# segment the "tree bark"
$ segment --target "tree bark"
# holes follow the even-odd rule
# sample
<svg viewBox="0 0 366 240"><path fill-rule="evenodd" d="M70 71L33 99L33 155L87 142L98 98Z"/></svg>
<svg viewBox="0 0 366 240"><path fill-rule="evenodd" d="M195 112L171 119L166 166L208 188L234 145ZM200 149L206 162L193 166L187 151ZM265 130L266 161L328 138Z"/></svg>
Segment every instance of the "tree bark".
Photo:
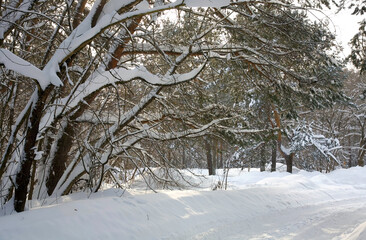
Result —
<svg viewBox="0 0 366 240"><path fill-rule="evenodd" d="M359 150L358 159L358 166L364 167L363 166L365 165L364 161L364 157L366 152L365 147L366 149L366 138L362 139L362 140L360 144L360 148L362 149Z"/></svg>
<svg viewBox="0 0 366 240"><path fill-rule="evenodd" d="M293 163L293 161L294 153L292 153L288 155L286 154L284 154L285 161L287 166L287 171L288 173L292 173Z"/></svg>
<svg viewBox="0 0 366 240"><path fill-rule="evenodd" d="M271 163L271 172L275 172L276 170L276 165L277 151L277 147L276 140L273 140L272 144L272 148Z"/></svg>
<svg viewBox="0 0 366 240"><path fill-rule="evenodd" d="M349 153L348 166L350 168L351 168L353 164L352 153L352 149L350 148L348 152ZM349 137L348 140L348 145L351 146L351 141Z"/></svg>
<svg viewBox="0 0 366 240"><path fill-rule="evenodd" d="M67 125L63 131L62 137L58 140L57 144L57 148L54 159L53 158L52 163L50 167L48 178L46 182L47 192L49 196L52 194L59 180L65 171L66 169L66 160L68 159L68 155L73 143L74 130L72 125L70 123L66 123Z"/></svg>
<svg viewBox="0 0 366 240"><path fill-rule="evenodd" d="M218 160L218 142L216 138L213 138L212 141L212 145L211 145L212 147L213 161L212 163L213 175L216 175L216 172Z"/></svg>
<svg viewBox="0 0 366 240"><path fill-rule="evenodd" d="M284 157L287 167L287 172L292 173L293 159L295 154L290 152L289 154L282 149L282 138L281 127L281 123L280 116L277 110L272 106L273 111L275 120L276 126L279 130L278 131L277 141L278 147L280 154ZM271 121L271 125L274 126L274 125Z"/></svg>
<svg viewBox="0 0 366 240"><path fill-rule="evenodd" d="M266 158L265 149L266 151L265 147L265 143L261 146L260 153L260 172L264 172L265 170Z"/></svg>
<svg viewBox="0 0 366 240"><path fill-rule="evenodd" d="M219 150L220 148L219 155L220 156L219 163L219 168L224 168L223 153L223 145L222 141L218 142L220 143L220 147Z"/></svg>
<svg viewBox="0 0 366 240"><path fill-rule="evenodd" d="M24 147L21 155L19 172L16 175L16 184L14 192L14 207L15 211L20 212L24 211L28 191L28 187L30 179L31 171L31 167L34 160L35 162L35 150L40 121L41 119L45 101L53 87L49 86L46 90L42 91L43 90L38 89L38 99L35 100L34 106L30 116L28 120L27 131L25 139Z"/></svg>
<svg viewBox="0 0 366 240"><path fill-rule="evenodd" d="M183 170L186 166L186 147L184 143L182 146L182 158L181 167Z"/></svg>
<svg viewBox="0 0 366 240"><path fill-rule="evenodd" d="M204 143L205 141L206 156L207 162L207 166L209 173L209 175L215 175L216 173L215 169L213 165L213 158L211 148L210 139L207 138L209 137L205 137Z"/></svg>

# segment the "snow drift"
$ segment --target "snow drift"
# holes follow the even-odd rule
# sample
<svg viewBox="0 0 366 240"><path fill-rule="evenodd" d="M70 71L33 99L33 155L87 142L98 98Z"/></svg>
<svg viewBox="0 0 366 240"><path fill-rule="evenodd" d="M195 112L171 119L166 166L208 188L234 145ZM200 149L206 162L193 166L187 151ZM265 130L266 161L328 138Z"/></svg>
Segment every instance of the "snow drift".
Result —
<svg viewBox="0 0 366 240"><path fill-rule="evenodd" d="M283 172L267 172L230 170L228 177L228 190L211 191L210 186L219 180L219 176L204 178L206 188L190 190L162 190L157 193L144 192L133 190L110 189L93 195L81 194L55 199L37 207L37 203L27 212L0 217L0 239L80 239L365 239L366 235L366 168L355 167L347 170L341 169L328 174L300 171L293 175Z"/></svg>

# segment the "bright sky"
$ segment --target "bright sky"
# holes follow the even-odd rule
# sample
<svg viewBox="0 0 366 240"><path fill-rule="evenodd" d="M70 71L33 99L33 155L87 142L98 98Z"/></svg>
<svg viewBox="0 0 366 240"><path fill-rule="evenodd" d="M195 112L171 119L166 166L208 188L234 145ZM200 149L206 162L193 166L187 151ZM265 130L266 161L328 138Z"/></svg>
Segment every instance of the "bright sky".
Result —
<svg viewBox="0 0 366 240"><path fill-rule="evenodd" d="M329 25L330 30L333 32L335 31L337 37L337 41L342 45L344 49L342 58L349 55L351 50L349 44L348 44L351 39L357 32L359 27L358 23L365 17L357 15L357 16L351 14L352 10L347 9L337 13L336 14L336 10L330 10L326 12L331 21Z"/></svg>

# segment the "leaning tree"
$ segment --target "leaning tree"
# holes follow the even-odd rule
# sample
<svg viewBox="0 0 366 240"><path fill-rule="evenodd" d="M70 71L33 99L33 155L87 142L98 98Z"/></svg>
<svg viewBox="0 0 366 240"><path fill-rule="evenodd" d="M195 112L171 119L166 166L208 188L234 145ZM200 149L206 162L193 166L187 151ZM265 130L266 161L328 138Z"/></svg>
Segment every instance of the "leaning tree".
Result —
<svg viewBox="0 0 366 240"><path fill-rule="evenodd" d="M175 167L161 153L158 143L202 135L213 128L235 135L252 132L237 114L230 114L218 104L214 104L206 96L200 105L186 105L183 96L190 98L186 103L197 100L193 83L205 90L203 95L212 96L215 90L209 87L213 78L231 75L226 80L235 79L246 83L257 92L265 88L271 93L274 109L280 115L288 109L284 103L293 100L289 94L296 94L299 99L305 99L319 105L335 100L339 94L337 90L339 65L328 53L333 39L323 27L308 21L305 14L306 7L299 3L297 7L286 1L233 1L223 0L211 1L179 0L175 1L151 0L42 1L32 0L1 1L0 40L0 53L1 75L0 150L1 154L0 173L1 205L8 203L18 212L24 211L27 199L42 199L50 196L55 197L69 193L82 182L93 192L98 191L106 178L119 182L116 175L128 167L134 174L143 171L153 174L153 166L168 168ZM170 38L163 26L167 11L178 11L177 19L192 14L184 20L192 23L171 28ZM213 70L218 68L237 73L217 74ZM226 99L226 109L234 109L234 101ZM276 100L277 92L281 93L281 100ZM155 175L160 182L168 180ZM279 124L274 130L281 131ZM221 114L211 114L214 110Z"/></svg>

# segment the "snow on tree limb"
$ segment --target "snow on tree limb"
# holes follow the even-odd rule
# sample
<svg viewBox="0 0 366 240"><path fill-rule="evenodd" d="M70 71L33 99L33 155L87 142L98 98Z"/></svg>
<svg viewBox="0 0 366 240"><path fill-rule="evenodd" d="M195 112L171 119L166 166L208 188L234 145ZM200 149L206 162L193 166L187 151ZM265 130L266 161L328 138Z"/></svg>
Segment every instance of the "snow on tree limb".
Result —
<svg viewBox="0 0 366 240"><path fill-rule="evenodd" d="M24 2L21 0L19 1L12 1L7 5L3 6L5 9L2 14L0 21L0 40L2 40L7 37L5 36L9 33L16 22L23 18L26 12L25 11L30 9L34 3L36 1L32 0L28 0ZM13 10L16 6L19 10L17 11Z"/></svg>
<svg viewBox="0 0 366 240"><path fill-rule="evenodd" d="M112 1L104 6L103 11L103 15L99 16L95 26L90 25L98 4L95 4L91 12L84 20L60 45L50 60L45 67L45 69L49 74L53 78L57 77L56 72L59 72L59 65L68 59L76 51L84 46L97 36L104 32L108 28L122 22L142 15L146 15L171 9L186 5L197 4L197 0L179 0L165 5L149 8L149 5L144 1L136 6L135 5L136 10L120 14L118 12L119 9L127 5L124 1ZM226 6L231 3L226 0L215 0L215 7ZM202 7L209 7L214 4L212 0L206 0L199 4ZM138 1L129 1L129 3L136 2Z"/></svg>
<svg viewBox="0 0 366 240"><path fill-rule="evenodd" d="M65 61L71 56L79 49L83 48L87 44L102 33L107 29L117 24L139 16L146 15L156 12L158 12L178 7L183 5L182 0L176 2L153 8L148 8L144 5L138 5L136 11L130 11L126 13L118 14L118 9L126 5L123 1L112 1L116 4L113 9L107 5L107 9L105 9L110 11L105 13L101 16L100 16L95 26L92 27L91 22L95 12L98 4L94 4L93 8L90 13L80 24L60 45L50 60L45 67L50 74L54 75L60 70L59 65Z"/></svg>
<svg viewBox="0 0 366 240"><path fill-rule="evenodd" d="M122 126L134 118L156 95L161 89L163 87L159 86L152 89L149 94L142 98L139 103L135 105L132 109L125 114L123 118L108 129L106 134L97 141L94 146L88 145L90 148L95 149L108 148L105 152L100 155L100 160L107 161L109 159L105 157L106 151L110 155L108 149L112 146L105 146L109 143L116 144L117 142L125 140L122 144L120 151L116 148L113 152L113 154L118 154L126 151L126 149L130 148L136 144L136 143L145 138L150 138L163 141L176 139L189 136L194 137L201 136L206 130L224 120L228 120L228 118L216 119L207 124L206 124L195 129L192 129L180 132L170 133L159 133L155 131L150 127L146 126L125 137L115 138ZM74 159L72 165L71 163L59 182L53 195L64 194L75 177L79 176L90 170L84 168L89 165L92 156L88 154L81 156L79 152ZM82 159L80 162L80 156Z"/></svg>
<svg viewBox="0 0 366 240"><path fill-rule="evenodd" d="M108 86L127 82L138 79L146 82L152 85L161 86L168 86L189 81L197 77L204 68L206 64L202 64L188 73L179 74L175 74L168 76L161 76L153 74L144 67L142 66L130 69L120 68L107 71L97 72L95 77L91 76L84 84L78 85L74 91L71 91L72 94L62 99L57 102L57 107L52 107L49 114L43 117L40 128L43 129L51 124L55 117L62 113L66 109L73 109L88 96L94 92L104 88Z"/></svg>
<svg viewBox="0 0 366 240"><path fill-rule="evenodd" d="M162 76L154 74L148 71L145 67L141 66L136 67L131 69L119 68L104 72L99 74L88 82L84 84L85 88L81 87L79 88L84 90L81 91L91 92L97 89L106 85L117 84L117 83L128 82L132 80L138 79L146 82L152 85L167 86L181 83L192 80L197 77L199 73L204 69L205 63L187 73L179 74L175 74L168 76ZM87 90L88 87L91 90Z"/></svg>
<svg viewBox="0 0 366 240"><path fill-rule="evenodd" d="M134 136L127 140L119 147L114 147L112 154L117 155L126 152L126 149L129 149L142 139L147 138L158 139L163 141L177 139L188 136L193 137L201 136L207 130L221 121L227 120L227 117L222 119L216 119L207 124L204 125L199 128L195 129L188 130L180 132L170 133L164 133L160 134L150 129L142 129L138 131ZM61 194L65 194L70 185L76 177L81 175L89 171L89 169L85 169L91 161L91 155L89 154L84 155L83 159L81 160L77 158L81 157L77 154L72 164L70 164L67 170L56 188L56 190L53 194L54 197ZM102 163L105 163L110 159L105 156L111 154L110 150L111 146L109 146L103 151L105 152L100 154L99 159ZM97 144L98 146L101 144Z"/></svg>
<svg viewBox="0 0 366 240"><path fill-rule="evenodd" d="M29 62L17 56L8 50L4 48L0 49L0 64L2 64L8 69L18 73L24 76L34 79L39 87L43 90L51 83L57 86L61 86L62 84L61 80L56 76L56 78L50 80L47 75L41 70Z"/></svg>
<svg viewBox="0 0 366 240"><path fill-rule="evenodd" d="M227 132L238 134L250 134L259 133L268 132L277 131L278 129L279 128L269 129L249 129L235 128L231 128L223 126L218 125L218 127L226 131Z"/></svg>
<svg viewBox="0 0 366 240"><path fill-rule="evenodd" d="M147 106L150 101L156 97L157 93L161 90L162 86L159 86L154 88L146 95L142 98L138 104L137 104L130 110L117 122L108 129L106 134L100 137L100 139L96 142L94 146L87 144L89 149L99 149L109 143L110 138L112 137L112 142L114 137L123 126L134 118L141 110ZM68 167L58 183L53 194L53 195L65 192L75 178L81 175L86 171L85 167L90 163L91 159L90 154L83 155L79 150L75 157L73 161ZM140 137L133 142L131 142L131 146L141 139ZM81 159L82 163L79 163Z"/></svg>

